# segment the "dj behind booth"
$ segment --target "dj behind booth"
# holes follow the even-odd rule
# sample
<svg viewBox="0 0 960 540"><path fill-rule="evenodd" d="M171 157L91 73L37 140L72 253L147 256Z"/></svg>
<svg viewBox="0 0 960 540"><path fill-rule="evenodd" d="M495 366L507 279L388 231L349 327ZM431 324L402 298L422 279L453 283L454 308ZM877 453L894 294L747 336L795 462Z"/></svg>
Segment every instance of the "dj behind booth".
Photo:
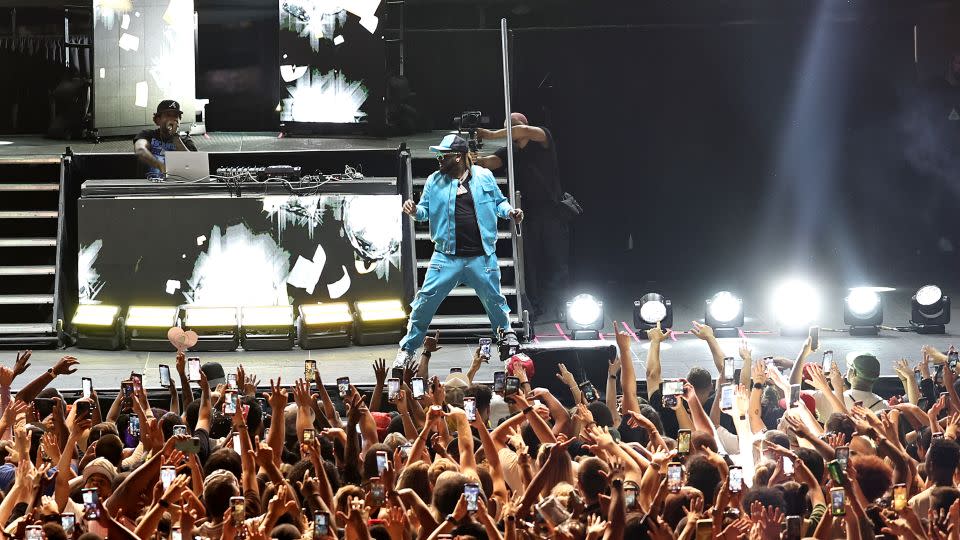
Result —
<svg viewBox="0 0 960 540"><path fill-rule="evenodd" d="M380 338L385 342L396 342L405 323L405 273L400 270L402 241L400 183L405 153L395 149L343 150L257 151L211 153L170 150L162 132L175 133L175 102L164 102L158 110L158 130L136 141L155 158L154 145L162 145L162 161L147 164L166 176L126 178L134 169L130 154L72 154L73 179L83 181L77 206L77 302L117 307L121 318L134 306L184 307L188 306L237 307L239 313L267 306L291 307L295 315L302 304L345 303L354 313L360 301L390 301L398 307L395 333Z"/></svg>

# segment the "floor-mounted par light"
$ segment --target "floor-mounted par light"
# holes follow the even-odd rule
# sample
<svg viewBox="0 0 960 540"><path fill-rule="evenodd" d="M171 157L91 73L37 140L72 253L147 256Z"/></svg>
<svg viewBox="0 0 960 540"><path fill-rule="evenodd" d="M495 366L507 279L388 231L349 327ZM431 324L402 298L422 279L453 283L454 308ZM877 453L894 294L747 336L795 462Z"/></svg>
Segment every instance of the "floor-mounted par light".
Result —
<svg viewBox="0 0 960 540"><path fill-rule="evenodd" d="M844 313L844 324L848 325L850 335L877 335L883 320L883 303L881 295L872 287L858 287L851 289L845 300Z"/></svg>
<svg viewBox="0 0 960 540"><path fill-rule="evenodd" d="M125 322L125 341L128 349L139 351L172 352L176 349L167 337L168 331L171 327L178 325L179 308L175 306L129 306Z"/></svg>
<svg viewBox="0 0 960 540"><path fill-rule="evenodd" d="M774 315L782 335L797 336L806 336L810 327L815 325L820 313L820 297L816 288L809 283L798 280L792 280L781 283L774 289L771 300Z"/></svg>
<svg viewBox="0 0 960 540"><path fill-rule="evenodd" d="M949 324L951 317L951 302L950 297L944 295L939 287L935 285L925 285L919 289L911 299L911 313L910 324L919 334L945 334L945 324Z"/></svg>
<svg viewBox="0 0 960 540"><path fill-rule="evenodd" d="M240 334L240 341L244 350L289 350L293 348L295 337L294 315L293 306L245 306L241 307Z"/></svg>
<svg viewBox="0 0 960 540"><path fill-rule="evenodd" d="M604 314L603 303L589 294L579 294L566 304L566 326L571 332L574 340L599 339L599 333L604 323Z"/></svg>
<svg viewBox="0 0 960 540"><path fill-rule="evenodd" d="M219 351L223 352L236 350L239 345L239 330L238 311L236 307L206 307L188 305L182 307L182 318L184 330L194 330L198 335L199 339L197 345L191 347L191 351Z"/></svg>
<svg viewBox="0 0 960 540"><path fill-rule="evenodd" d="M646 331L656 327L658 322L663 330L673 327L673 315L672 302L660 294L651 292L644 295L638 300L634 302L634 307L633 314L634 326L639 332L637 335L642 338L646 338Z"/></svg>
<svg viewBox="0 0 960 540"><path fill-rule="evenodd" d="M743 303L741 298L728 291L720 291L706 301L705 323L713 329L716 337L723 338L739 337L739 328L743 326L744 322Z"/></svg>
<svg viewBox="0 0 960 540"><path fill-rule="evenodd" d="M403 304L399 299L360 301L355 302L355 340L358 345L375 345L395 343L400 340L403 336L407 321L407 314Z"/></svg>
<svg viewBox="0 0 960 540"><path fill-rule="evenodd" d="M300 316L298 320L298 343L302 349L313 349L337 347L341 347L350 345L353 332L353 316L349 304L345 302L333 302L329 303L301 304L299 308Z"/></svg>
<svg viewBox="0 0 960 540"><path fill-rule="evenodd" d="M71 322L76 334L77 346L84 349L115 350L120 349L122 345L122 320L119 316L120 306L96 304L79 304Z"/></svg>

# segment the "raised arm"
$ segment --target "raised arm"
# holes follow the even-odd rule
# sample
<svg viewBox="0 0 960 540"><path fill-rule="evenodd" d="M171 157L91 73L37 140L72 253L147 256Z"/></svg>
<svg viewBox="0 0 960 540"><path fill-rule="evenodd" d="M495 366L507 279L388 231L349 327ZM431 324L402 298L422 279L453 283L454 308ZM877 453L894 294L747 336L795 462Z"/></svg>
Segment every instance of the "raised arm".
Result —
<svg viewBox="0 0 960 540"><path fill-rule="evenodd" d="M639 402L637 395L636 384L637 380L634 367L633 356L631 349L631 341L632 337L626 332L618 330L619 321L613 321L619 357L621 362L621 386L623 394L622 403L622 409L626 414L626 411L639 411ZM656 352L659 354L659 347Z"/></svg>
<svg viewBox="0 0 960 540"><path fill-rule="evenodd" d="M541 128L534 126L520 124L511 126L511 133L513 141L529 140L545 144L549 142L545 131ZM477 134L481 140L496 139L505 139L507 136L507 128L496 130L489 130L482 128L477 128Z"/></svg>
<svg viewBox="0 0 960 540"><path fill-rule="evenodd" d="M709 326L696 321L692 321L692 327L691 332L697 337L707 343L713 359L716 368L721 374L723 370L723 363L725 355L716 338L713 329Z"/></svg>
<svg viewBox="0 0 960 540"><path fill-rule="evenodd" d="M199 384L201 389L201 395L200 406L198 412L198 418L195 430L205 430L208 434L210 431L212 414L211 407L211 395L209 383L205 373L201 371Z"/></svg>
<svg viewBox="0 0 960 540"><path fill-rule="evenodd" d="M670 334L664 332L658 323L657 327L647 331L647 336L649 340L650 344L647 354L646 376L647 382L647 395L648 399L660 388L662 381L662 371L660 355L661 342ZM624 390L624 411L627 411L626 392L627 384L622 381L622 385ZM627 366L623 365L622 378L627 376ZM632 379L634 396L636 396L635 379ZM629 369L632 374L633 369L632 364ZM632 363L632 356L627 359ZM637 410L640 410L637 404ZM620 360L623 361L622 355Z"/></svg>
<svg viewBox="0 0 960 540"><path fill-rule="evenodd" d="M617 381L619 373L621 369L621 362L619 356L609 361L608 374L605 391L605 402L612 415L614 426L619 426L621 422L621 417L618 410L617 395Z"/></svg>
<svg viewBox="0 0 960 540"><path fill-rule="evenodd" d="M383 391L387 376L387 370L384 358L379 358L373 362L373 368L375 376L375 386L369 407L371 411L380 411L383 398Z"/></svg>
<svg viewBox="0 0 960 540"><path fill-rule="evenodd" d="M512 401L516 407L521 410L523 415L529 423L532 429L542 443L552 443L556 442L556 438L546 421L535 412L533 408L522 394L515 394L504 399Z"/></svg>
<svg viewBox="0 0 960 540"><path fill-rule="evenodd" d="M802 380L803 368L804 365L808 356L813 352L811 346L811 338L808 337L805 341L803 346L798 355L789 379L789 384L800 384Z"/></svg>
<svg viewBox="0 0 960 540"><path fill-rule="evenodd" d="M180 381L181 387L181 394L183 402L183 410L185 411L194 399L188 375L186 371L186 359L183 351L179 351L176 356L176 367Z"/></svg>
<svg viewBox="0 0 960 540"><path fill-rule="evenodd" d="M54 381L57 376L76 373L77 368L75 367L79 362L74 356L64 356L52 367L22 388L16 395L16 399L29 404L34 400L41 391Z"/></svg>

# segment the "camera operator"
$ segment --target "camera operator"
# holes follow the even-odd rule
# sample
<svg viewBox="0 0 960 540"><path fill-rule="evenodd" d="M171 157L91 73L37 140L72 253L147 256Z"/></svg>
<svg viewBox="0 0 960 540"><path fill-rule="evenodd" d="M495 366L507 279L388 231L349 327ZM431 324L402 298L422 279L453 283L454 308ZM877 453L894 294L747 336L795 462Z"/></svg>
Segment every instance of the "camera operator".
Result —
<svg viewBox="0 0 960 540"><path fill-rule="evenodd" d="M412 360L414 351L423 344L429 325L441 302L458 283L464 283L475 290L489 318L495 334L511 329L508 317L510 309L500 289L500 272L496 255L497 220L512 218L519 224L524 218L524 212L513 208L501 192L491 172L470 162L468 142L461 137L452 134L446 136L439 145L430 147L437 155L440 168L427 179L419 203L409 200L403 202L403 211L418 221L429 221L434 250L424 281L413 302L407 334L401 341L394 367L402 367Z"/></svg>
<svg viewBox="0 0 960 540"><path fill-rule="evenodd" d="M560 184L557 155L552 135L547 128L531 126L523 114L515 112L511 114L515 179L517 188L521 193L523 207L529 219L523 233L524 276L527 298L534 308L530 311L535 315L547 314L552 318L557 316L569 276L569 226L560 202L563 192ZM479 158L476 163L492 171L506 166L507 150L504 146L491 155ZM479 128L476 133L481 140L500 139L507 137L507 129L493 131Z"/></svg>

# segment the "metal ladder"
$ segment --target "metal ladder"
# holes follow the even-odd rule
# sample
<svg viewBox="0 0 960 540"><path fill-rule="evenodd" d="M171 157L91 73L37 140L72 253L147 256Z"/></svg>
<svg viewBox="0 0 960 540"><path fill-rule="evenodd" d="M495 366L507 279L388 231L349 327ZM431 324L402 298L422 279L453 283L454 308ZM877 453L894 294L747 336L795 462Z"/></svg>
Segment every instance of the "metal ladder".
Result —
<svg viewBox="0 0 960 540"><path fill-rule="evenodd" d="M474 290L462 284L455 288L441 304L431 323L431 331L440 330L441 341L475 341L477 337L489 337L491 333L490 323L485 311ZM511 221L499 220L497 240L498 265L501 271L501 292L506 298L511 310L509 317L512 327L521 338L528 337L531 328L528 313L524 308L522 298L523 291L522 266L522 237L516 237ZM428 223L419 223L405 217L407 230L406 236L412 239L409 267L413 267L416 277L414 281L414 294L421 288L433 251L433 245L430 239ZM429 175L436 167L436 158L412 158L407 152L403 159L409 181L405 189L404 199L419 200L424 185ZM497 177L498 184L505 195L509 195L506 177ZM520 197L518 192L511 198L514 202Z"/></svg>
<svg viewBox="0 0 960 540"><path fill-rule="evenodd" d="M58 270L63 229L64 191L64 169L61 157L20 157L0 160L0 345L29 347L38 346L59 346L62 323L60 314Z"/></svg>

